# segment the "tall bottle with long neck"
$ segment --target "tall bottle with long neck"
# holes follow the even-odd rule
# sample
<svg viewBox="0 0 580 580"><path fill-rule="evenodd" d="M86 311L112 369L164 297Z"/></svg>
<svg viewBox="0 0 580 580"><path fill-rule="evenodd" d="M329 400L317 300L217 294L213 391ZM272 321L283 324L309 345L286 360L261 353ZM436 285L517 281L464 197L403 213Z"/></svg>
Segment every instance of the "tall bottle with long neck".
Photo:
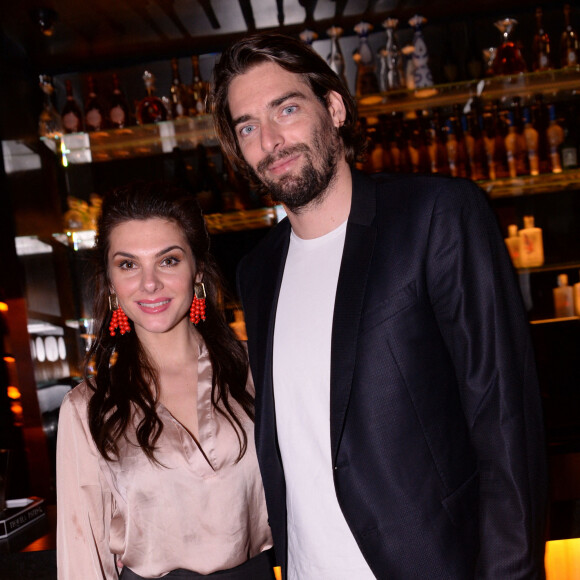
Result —
<svg viewBox="0 0 580 580"><path fill-rule="evenodd" d="M206 99L208 91L208 87L207 83L203 81L200 71L199 55L192 55L191 59L192 67L192 81L189 90L189 115L192 116L203 114L206 112Z"/></svg>
<svg viewBox="0 0 580 580"><path fill-rule="evenodd" d="M560 48L561 54L561 67L572 67L579 64L580 51L578 34L574 28L572 27L570 15L571 10L569 4L565 4L563 9L565 21L565 27L563 33L562 31Z"/></svg>
<svg viewBox="0 0 580 580"><path fill-rule="evenodd" d="M72 84L70 80L65 80L66 97L66 101L61 112L62 123L64 132L67 133L75 133L83 131L83 117L81 109L73 94Z"/></svg>
<svg viewBox="0 0 580 580"><path fill-rule="evenodd" d="M120 87L120 83L117 74L113 73L112 77L113 83L113 90L110 101L108 113L108 117L109 123L112 128L121 129L131 124L129 107Z"/></svg>
<svg viewBox="0 0 580 580"><path fill-rule="evenodd" d="M330 67L342 81L345 86L348 87L348 85L345 74L345 61L339 43L339 39L343 32L343 28L333 26L326 31L330 39L331 43L330 53L327 57L327 62Z"/></svg>
<svg viewBox="0 0 580 580"><path fill-rule="evenodd" d="M181 80L179 69L179 62L177 58L173 58L171 61L172 73L172 79L170 89L170 95L172 114L172 119L179 119L187 116L186 93L185 88Z"/></svg>
<svg viewBox="0 0 580 580"><path fill-rule="evenodd" d="M551 47L549 35L544 29L542 20L543 14L542 9L538 7L536 10L536 32L533 41L532 51L533 55L533 71L542 71L552 69L551 54Z"/></svg>
<svg viewBox="0 0 580 580"><path fill-rule="evenodd" d="M96 131L100 131L105 128L105 112L98 93L97 82L92 76L88 76L88 96L85 107L85 122L86 130L90 132Z"/></svg>

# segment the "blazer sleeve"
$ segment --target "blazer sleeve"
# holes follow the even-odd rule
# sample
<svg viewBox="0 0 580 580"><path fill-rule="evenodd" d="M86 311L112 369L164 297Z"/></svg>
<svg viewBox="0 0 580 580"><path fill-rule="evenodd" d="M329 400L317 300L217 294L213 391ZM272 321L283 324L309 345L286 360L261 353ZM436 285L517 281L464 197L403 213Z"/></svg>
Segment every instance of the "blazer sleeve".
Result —
<svg viewBox="0 0 580 580"><path fill-rule="evenodd" d="M494 215L483 193L470 182L453 179L449 194L438 196L431 218L426 264L429 294L443 338L453 359L472 445L476 453L480 478L480 536L481 548L477 569L477 578L495 579L502 578L544 578L544 523L547 485L543 426L540 396L528 323L516 278Z"/></svg>
<svg viewBox="0 0 580 580"><path fill-rule="evenodd" d="M86 417L86 406L88 401L81 392L74 392L82 389L82 385L70 392L64 400L60 411L57 444L57 564L59 580L76 580L80 578L88 580L118 580L115 561L108 544L112 509L112 496L101 472L97 451L89 432Z"/></svg>

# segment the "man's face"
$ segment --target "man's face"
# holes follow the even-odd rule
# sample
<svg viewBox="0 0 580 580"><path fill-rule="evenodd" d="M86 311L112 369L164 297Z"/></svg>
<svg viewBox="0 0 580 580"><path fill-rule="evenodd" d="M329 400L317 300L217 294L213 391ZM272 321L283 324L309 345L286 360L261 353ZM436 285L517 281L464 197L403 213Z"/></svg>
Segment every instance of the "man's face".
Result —
<svg viewBox="0 0 580 580"><path fill-rule="evenodd" d="M309 86L299 75L291 73L272 63L262 63L252 68L246 73L233 79L229 87L228 100L234 131L243 157L258 181L262 183L276 201L282 202L292 211L296 211L313 201L321 199L335 175L338 162L343 156L342 144L337 129L341 121L332 106L328 108L316 98ZM331 101L342 100L336 93L331 93Z"/></svg>

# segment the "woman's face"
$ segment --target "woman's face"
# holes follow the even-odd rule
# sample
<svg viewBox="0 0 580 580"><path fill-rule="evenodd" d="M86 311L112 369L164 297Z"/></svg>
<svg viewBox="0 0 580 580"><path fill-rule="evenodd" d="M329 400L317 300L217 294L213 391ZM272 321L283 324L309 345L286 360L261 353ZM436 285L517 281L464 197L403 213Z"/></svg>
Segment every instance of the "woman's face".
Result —
<svg viewBox="0 0 580 580"><path fill-rule="evenodd" d="M115 226L111 232L108 258L108 270L111 287L128 318L132 320L138 336L144 338L146 333L167 333L180 324L187 324L189 311L193 296L193 280L201 281L201 274L197 273L195 260L188 242L182 230L175 222L159 218L143 220L131 220Z"/></svg>

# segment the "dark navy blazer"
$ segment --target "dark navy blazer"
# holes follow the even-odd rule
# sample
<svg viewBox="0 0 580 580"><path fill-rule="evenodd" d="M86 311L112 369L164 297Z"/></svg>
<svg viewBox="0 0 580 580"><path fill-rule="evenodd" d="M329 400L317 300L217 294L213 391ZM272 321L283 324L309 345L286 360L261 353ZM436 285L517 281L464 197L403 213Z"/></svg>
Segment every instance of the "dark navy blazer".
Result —
<svg viewBox="0 0 580 580"><path fill-rule="evenodd" d="M353 172L353 197L338 283L332 331L330 432L335 491L343 514L375 577L392 580L485 578L495 580L543 577L544 529L546 474L541 405L528 326L515 275L494 215L482 191L466 180L426 176L381 176L374 178ZM272 379L272 352L276 305L289 243L290 225L286 218L239 265L238 287L245 311L251 368L256 386L256 442L278 561L286 572L287 543L284 469L278 449Z"/></svg>

